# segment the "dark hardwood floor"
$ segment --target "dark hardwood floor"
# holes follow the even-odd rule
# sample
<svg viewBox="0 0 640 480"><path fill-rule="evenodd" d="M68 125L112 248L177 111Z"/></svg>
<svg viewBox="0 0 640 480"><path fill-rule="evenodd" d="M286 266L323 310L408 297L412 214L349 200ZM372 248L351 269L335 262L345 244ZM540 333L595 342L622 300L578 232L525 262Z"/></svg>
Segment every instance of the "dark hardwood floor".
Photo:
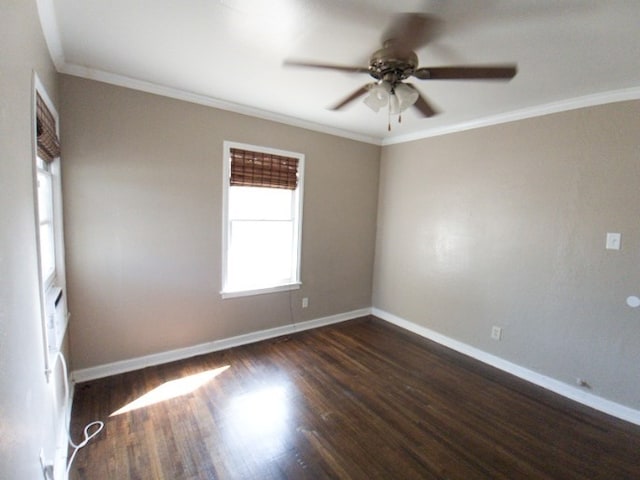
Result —
<svg viewBox="0 0 640 480"><path fill-rule="evenodd" d="M78 453L70 473L70 480L183 479L485 479L640 479L640 428L584 407L374 318L369 317L311 331L76 385L71 432L78 442L85 424L96 419L105 420L105 430ZM183 394L126 412L115 413L158 394L162 398Z"/></svg>

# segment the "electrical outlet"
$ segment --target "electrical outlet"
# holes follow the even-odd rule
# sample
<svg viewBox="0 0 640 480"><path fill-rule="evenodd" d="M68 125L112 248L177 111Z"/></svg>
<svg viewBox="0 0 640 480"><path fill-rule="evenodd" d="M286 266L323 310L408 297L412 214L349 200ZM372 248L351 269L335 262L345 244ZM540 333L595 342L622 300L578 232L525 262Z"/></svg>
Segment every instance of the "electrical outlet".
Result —
<svg viewBox="0 0 640 480"><path fill-rule="evenodd" d="M302 308L307 308L309 305L309 298L307 297L303 297L302 300Z"/></svg>
<svg viewBox="0 0 640 480"><path fill-rule="evenodd" d="M501 340L502 332L502 328L497 326L493 326L491 330L491 338L498 341Z"/></svg>

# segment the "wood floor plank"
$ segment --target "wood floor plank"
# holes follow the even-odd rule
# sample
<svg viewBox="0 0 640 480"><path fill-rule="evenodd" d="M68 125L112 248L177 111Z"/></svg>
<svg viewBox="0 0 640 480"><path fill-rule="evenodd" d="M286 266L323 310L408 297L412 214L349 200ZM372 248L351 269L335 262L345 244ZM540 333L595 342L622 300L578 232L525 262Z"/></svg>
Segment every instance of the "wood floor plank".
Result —
<svg viewBox="0 0 640 480"><path fill-rule="evenodd" d="M640 479L640 428L570 401L370 316L357 320L77 385L72 414L72 434L78 439L85 424L97 418L106 421L105 430L77 455L69 479L219 480L344 479ZM177 396L115 415L118 410L153 394L178 392Z"/></svg>

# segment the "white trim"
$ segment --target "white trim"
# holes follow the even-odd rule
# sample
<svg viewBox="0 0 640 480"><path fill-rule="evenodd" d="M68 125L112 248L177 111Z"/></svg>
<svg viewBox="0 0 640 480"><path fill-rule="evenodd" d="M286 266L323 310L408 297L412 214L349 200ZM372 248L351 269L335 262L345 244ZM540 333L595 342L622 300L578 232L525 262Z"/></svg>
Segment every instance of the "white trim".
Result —
<svg viewBox="0 0 640 480"><path fill-rule="evenodd" d="M234 298L258 295L281 292L286 291L290 291L300 289L302 284L299 282L289 284L281 285L270 287L252 290L230 291L221 291L220 294L223 299Z"/></svg>
<svg viewBox="0 0 640 480"><path fill-rule="evenodd" d="M313 320L290 324L265 330L254 332L233 337L204 343L189 347L163 352L78 370L74 371L71 375L73 382L83 382L136 370L147 367L184 359L261 341L298 332L358 318L371 314L371 308L365 308L357 310L320 318Z"/></svg>
<svg viewBox="0 0 640 480"><path fill-rule="evenodd" d="M555 379L523 367L446 336L377 308L372 308L372 315L445 346L479 361L504 371L536 385L592 408L640 426L640 411L594 395Z"/></svg>
<svg viewBox="0 0 640 480"><path fill-rule="evenodd" d="M50 307L48 292L54 285L62 287L62 291L66 290L66 277L64 267L64 242L62 229L63 223L60 165L59 157L53 160L50 165L52 215L54 242L54 271L48 278L44 278L42 268L40 229L40 223L41 219L39 210L38 173L37 132L37 94L41 98L55 120L56 134L59 135L59 118L57 110L37 73L34 70L32 80L32 135L32 174L37 255L39 288L40 292L40 310L43 346L44 352L44 373L48 383L55 363L54 356L59 346L49 321L50 316L54 314ZM67 318L66 297L64 297L64 303L61 307L63 321L58 331L61 338L63 337L67 327Z"/></svg>
<svg viewBox="0 0 640 480"><path fill-rule="evenodd" d="M311 329L359 318L370 314L479 361L504 371L529 382L587 406L640 426L640 411L594 395L542 374L535 372L414 323L377 308L365 308L340 314L241 335L188 347L77 370L71 373L72 384L101 378L201 355Z"/></svg>
<svg viewBox="0 0 640 480"><path fill-rule="evenodd" d="M65 63L58 64L54 58L57 70L62 73L167 97L224 110L314 131L380 146L397 144L479 128L588 107L617 102L640 99L640 87L633 87L588 95L515 110L441 127L429 128L416 132L384 138L374 137L308 121L202 95L102 71Z"/></svg>
<svg viewBox="0 0 640 480"><path fill-rule="evenodd" d="M245 105L227 101L170 87L111 73L66 63L56 66L57 70L61 73L88 79L180 100L249 116L327 134L376 145L381 145L381 139L317 123L311 122Z"/></svg>
<svg viewBox="0 0 640 480"><path fill-rule="evenodd" d="M54 7L53 0L36 0L38 13L39 14L41 26L50 56L57 70L60 71L65 65L65 61L60 32Z"/></svg>
<svg viewBox="0 0 640 480"><path fill-rule="evenodd" d="M557 113L588 107L611 103L640 99L640 86L624 89L593 94L520 109L456 124L444 126L404 135L398 135L381 141L382 146L397 144L479 128Z"/></svg>

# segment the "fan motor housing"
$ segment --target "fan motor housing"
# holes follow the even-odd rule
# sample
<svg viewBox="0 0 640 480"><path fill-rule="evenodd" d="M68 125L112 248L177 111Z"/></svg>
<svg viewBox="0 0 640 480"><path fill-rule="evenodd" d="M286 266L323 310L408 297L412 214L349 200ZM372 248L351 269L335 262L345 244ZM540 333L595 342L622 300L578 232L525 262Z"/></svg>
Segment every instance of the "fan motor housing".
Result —
<svg viewBox="0 0 640 480"><path fill-rule="evenodd" d="M396 50L391 47L386 47L376 51L371 57L369 64L369 72L371 76L377 80L385 80L394 83L404 80L411 76L417 67L419 62L416 54L412 51L401 57Z"/></svg>

